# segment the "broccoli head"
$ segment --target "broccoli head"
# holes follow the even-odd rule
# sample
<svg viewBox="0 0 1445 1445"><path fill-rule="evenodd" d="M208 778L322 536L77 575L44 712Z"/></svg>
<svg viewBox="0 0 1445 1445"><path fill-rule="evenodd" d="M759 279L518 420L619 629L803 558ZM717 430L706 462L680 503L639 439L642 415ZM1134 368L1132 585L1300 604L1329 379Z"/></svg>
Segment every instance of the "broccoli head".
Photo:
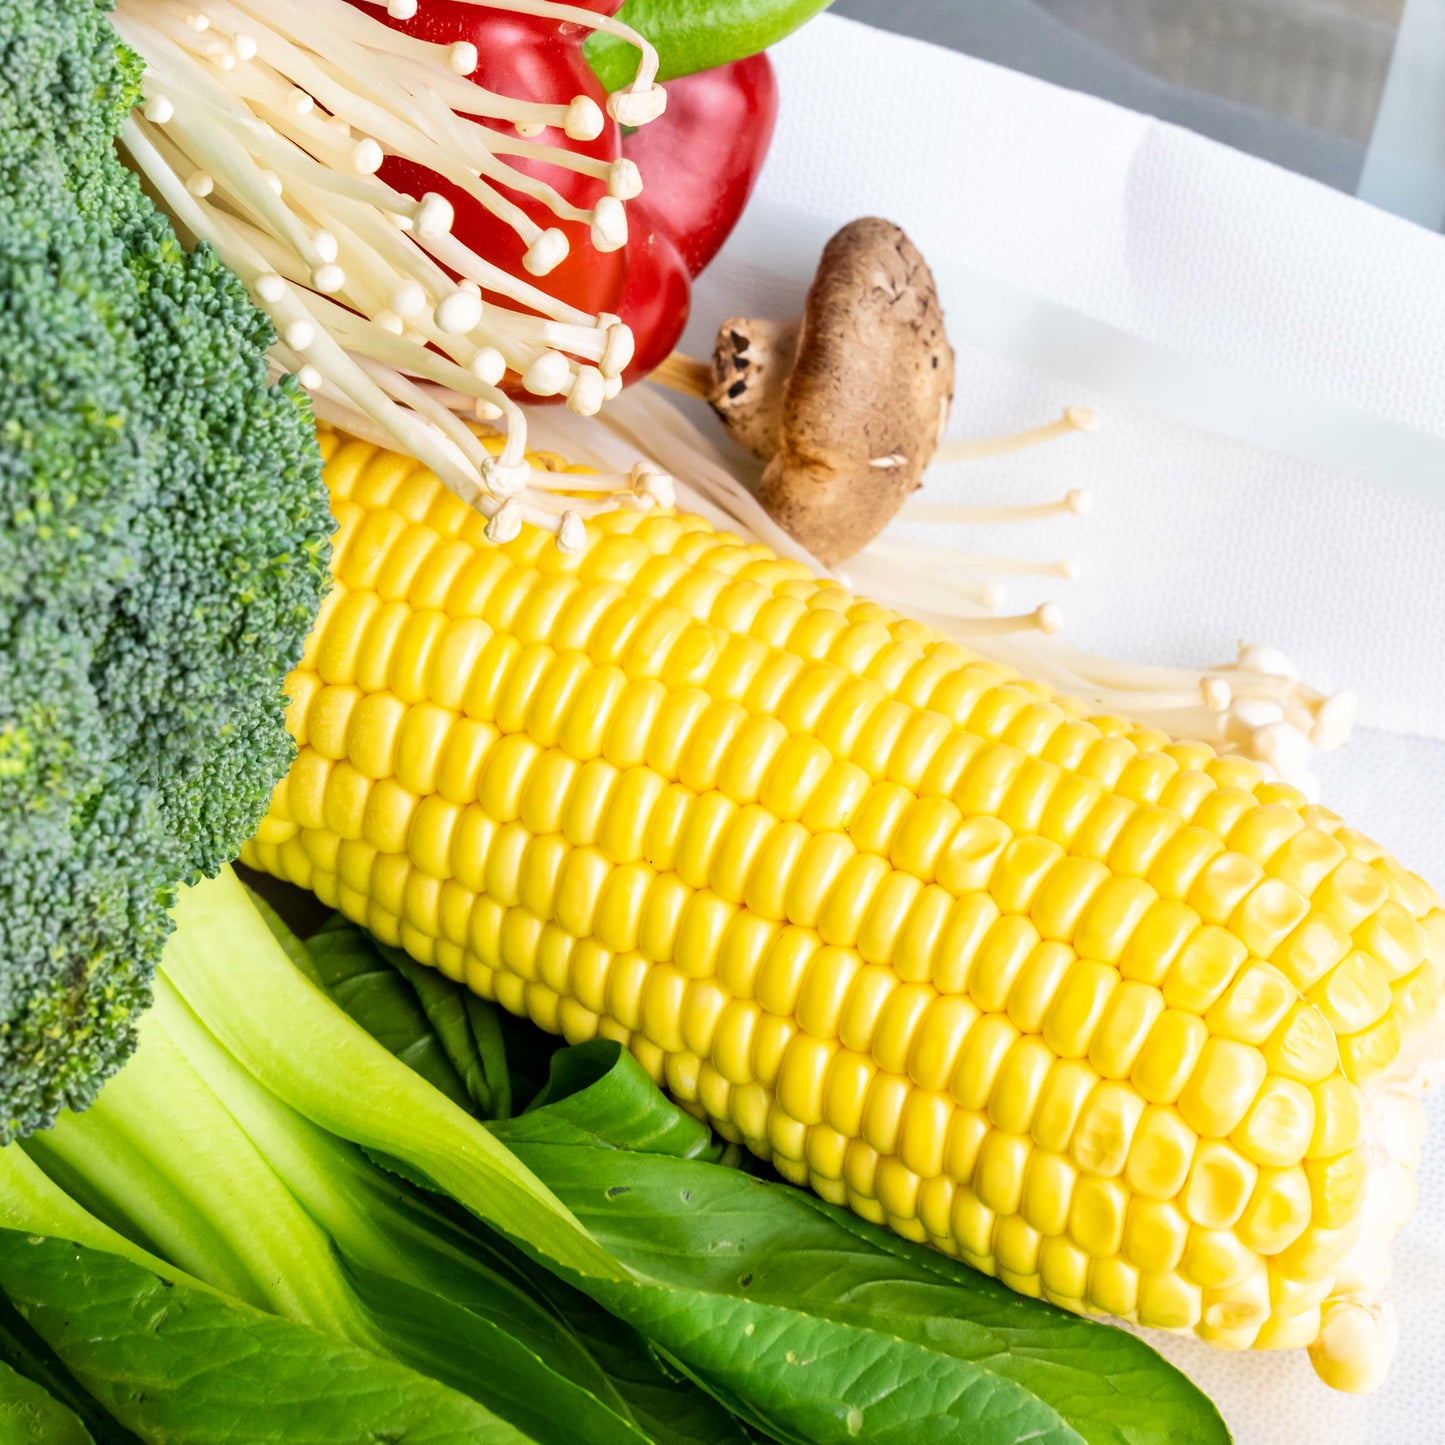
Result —
<svg viewBox="0 0 1445 1445"><path fill-rule="evenodd" d="M218 870L252 831L293 753L284 725L283 677L296 661L324 591L331 528L309 403L292 379L269 385L265 353L273 334L239 282L204 245L188 252L116 155L113 138L138 96L140 64L112 35L103 0L0 0L0 1143L45 1125L63 1108L83 1108L132 1047L178 883Z"/></svg>

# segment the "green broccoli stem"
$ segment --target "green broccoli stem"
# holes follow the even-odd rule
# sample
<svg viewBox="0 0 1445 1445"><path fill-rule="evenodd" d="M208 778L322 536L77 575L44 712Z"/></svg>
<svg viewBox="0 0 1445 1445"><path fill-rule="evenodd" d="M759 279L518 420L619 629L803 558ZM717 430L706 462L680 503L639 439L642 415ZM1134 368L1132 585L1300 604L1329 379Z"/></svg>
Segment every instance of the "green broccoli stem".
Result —
<svg viewBox="0 0 1445 1445"><path fill-rule="evenodd" d="M169 1281L185 1281L209 1289L136 1244L85 1210L16 1144L0 1149L0 1227L72 1241L89 1248L115 1254Z"/></svg>
<svg viewBox="0 0 1445 1445"><path fill-rule="evenodd" d="M304 1209L327 1232L349 1267L364 1269L422 1291L440 1307L458 1305L499 1328L489 1356L499 1370L521 1349L536 1363L565 1356L572 1378L619 1415L627 1416L627 1405L564 1318L537 1305L535 1285L506 1253L473 1228L460 1226L366 1156L360 1149L315 1126L268 1091L224 1050L162 975L152 1013ZM387 1332L392 1354L409 1363L435 1366L409 1358L405 1329ZM559 1377L553 1390L566 1394L576 1387ZM370 1306L385 1311L385 1297L377 1297ZM318 999L316 1007L335 1007Z"/></svg>
<svg viewBox="0 0 1445 1445"><path fill-rule="evenodd" d="M142 1046L85 1114L63 1116L53 1129L30 1137L22 1146L49 1175L122 1233L215 1288L252 1305L309 1324L336 1337L383 1353L370 1321L337 1260L329 1237L296 1201L251 1140L195 1072L157 1014L142 1022Z"/></svg>
<svg viewBox="0 0 1445 1445"><path fill-rule="evenodd" d="M454 1292L458 1277L477 1263L464 1238L401 1183L372 1163L358 1148L317 1127L266 1090L214 1038L163 976L158 983L153 1013L199 1075L253 1143L289 1191L327 1232L347 1260L439 1293ZM459 1234L456 1243L445 1248L437 1238L437 1227ZM509 1286L523 1300L529 1296L516 1282Z"/></svg>
<svg viewBox="0 0 1445 1445"><path fill-rule="evenodd" d="M386 1156L466 1206L545 1263L561 1265L585 1277L624 1281L628 1276L553 1194L474 1118L422 1080L339 1009L295 968L232 872L184 890L174 910L176 929L163 958L162 973L222 1048L278 1098L315 1125L366 1150Z"/></svg>

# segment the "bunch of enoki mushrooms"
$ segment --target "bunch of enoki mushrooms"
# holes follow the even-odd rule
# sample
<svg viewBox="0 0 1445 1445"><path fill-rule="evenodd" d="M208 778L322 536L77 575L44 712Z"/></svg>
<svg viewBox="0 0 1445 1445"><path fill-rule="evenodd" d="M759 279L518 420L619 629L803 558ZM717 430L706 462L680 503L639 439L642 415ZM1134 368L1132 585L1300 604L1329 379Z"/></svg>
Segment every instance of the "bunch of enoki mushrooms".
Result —
<svg viewBox="0 0 1445 1445"><path fill-rule="evenodd" d="M653 384L621 390L634 339L618 315L582 313L547 290L547 276L568 256L568 235L534 216L583 225L592 247L614 251L627 242L626 204L642 187L635 164L596 159L547 141L548 128L580 141L602 133L603 110L585 94L547 104L512 98L473 83L479 55L471 43L434 44L396 30L346 0L117 0L116 29L145 60L144 96L121 141L183 234L212 244L276 324L275 369L296 374L322 419L415 457L489 520L488 536L503 544L528 523L552 530L564 551L584 547L586 519L615 508L682 505L838 579L1100 710L1257 759L1312 794L1311 755L1347 740L1354 701L1310 688L1274 647L1242 644L1234 661L1202 669L1150 667L1095 657L1058 643L1059 607L1001 616L1000 578L1019 574L1071 578L1071 564L963 554L884 531L891 522L990 526L1087 511L1086 494L998 508L940 505L916 496L928 465L1009 451L1094 427L1084 408L1018 437L947 442L954 364L929 267L898 228L872 217L848 225L827 246L801 319L723 321L711 361L672 356L653 381L709 400L736 445L723 448ZM548 0L471 0L488 8L610 33L637 47L637 77L606 102L615 122L637 127L663 112L656 50L619 20ZM453 206L437 191L408 196L378 176L389 156L427 168L475 199L520 238L525 276L512 274L453 235ZM603 184L597 201L584 211L543 178L549 170L582 172ZM533 441L599 467L596 475L560 474L528 463L529 424ZM427 0L389 0L388 15L405 21ZM518 397L563 401L529 411Z"/></svg>

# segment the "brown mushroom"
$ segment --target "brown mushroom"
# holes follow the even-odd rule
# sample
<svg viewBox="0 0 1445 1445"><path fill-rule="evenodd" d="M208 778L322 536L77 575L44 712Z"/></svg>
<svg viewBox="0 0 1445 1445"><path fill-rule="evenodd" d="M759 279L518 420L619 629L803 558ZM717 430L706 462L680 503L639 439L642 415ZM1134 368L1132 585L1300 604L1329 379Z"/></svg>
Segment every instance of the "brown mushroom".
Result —
<svg viewBox="0 0 1445 1445"><path fill-rule="evenodd" d="M736 440L767 462L757 495L781 525L828 566L858 552L881 531L915 489L942 436L952 398L953 361L932 276L922 256L899 227L880 218L861 218L841 229L826 246L799 325L732 317L720 327L707 397Z"/></svg>
<svg viewBox="0 0 1445 1445"><path fill-rule="evenodd" d="M708 400L733 440L767 464L756 489L759 500L782 526L829 566L855 555L878 536L918 487L926 465L1000 455L1095 427L1093 415L1085 407L1069 406L1057 420L1013 435L942 441L952 399L953 362L931 273L921 255L898 227L878 218L860 218L837 232L824 251L802 319L788 322L732 316L720 326L710 364L674 351L649 377L674 390ZM1082 510L1084 494L1072 493L1057 503L977 509L910 503L909 520L1016 522L1061 510ZM1006 560L998 564L1004 571L1039 570Z"/></svg>

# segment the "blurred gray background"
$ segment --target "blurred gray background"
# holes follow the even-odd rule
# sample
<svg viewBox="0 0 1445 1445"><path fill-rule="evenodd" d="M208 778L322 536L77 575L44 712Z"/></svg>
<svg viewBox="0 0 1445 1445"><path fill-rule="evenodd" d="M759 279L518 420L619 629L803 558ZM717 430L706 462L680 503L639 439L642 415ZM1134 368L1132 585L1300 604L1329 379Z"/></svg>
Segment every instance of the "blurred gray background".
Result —
<svg viewBox="0 0 1445 1445"><path fill-rule="evenodd" d="M834 13L928 40L1158 116L1311 177L1436 230L1445 228L1445 0L835 0Z"/></svg>

